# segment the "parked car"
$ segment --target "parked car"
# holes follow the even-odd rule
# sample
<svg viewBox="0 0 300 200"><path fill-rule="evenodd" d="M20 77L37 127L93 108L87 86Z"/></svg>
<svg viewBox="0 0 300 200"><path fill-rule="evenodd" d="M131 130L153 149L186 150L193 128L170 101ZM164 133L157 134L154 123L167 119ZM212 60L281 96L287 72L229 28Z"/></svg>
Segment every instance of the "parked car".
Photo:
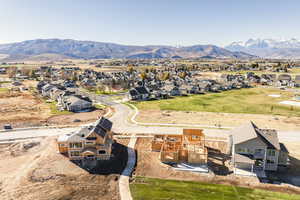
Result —
<svg viewBox="0 0 300 200"><path fill-rule="evenodd" d="M4 130L12 130L13 129L11 125L9 124L5 124L3 127Z"/></svg>

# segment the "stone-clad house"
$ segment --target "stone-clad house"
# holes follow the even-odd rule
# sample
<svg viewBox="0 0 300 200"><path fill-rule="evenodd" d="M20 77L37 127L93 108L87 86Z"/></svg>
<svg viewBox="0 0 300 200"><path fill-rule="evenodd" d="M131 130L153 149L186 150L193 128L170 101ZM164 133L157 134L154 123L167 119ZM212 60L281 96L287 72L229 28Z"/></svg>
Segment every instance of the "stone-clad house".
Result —
<svg viewBox="0 0 300 200"><path fill-rule="evenodd" d="M78 132L74 132L69 134L59 136L58 141L57 139L58 144L58 148L60 153L68 156L70 160L96 159L97 160L109 160L111 156L112 145L114 142L113 137L113 133L111 130L112 126L112 122L106 118L102 117L102 118L98 120L95 124L90 126L84 127L80 130Z"/></svg>
<svg viewBox="0 0 300 200"><path fill-rule="evenodd" d="M236 172L241 170L248 171L254 173L262 171L277 171L278 169L285 168L288 164L288 152L284 145L278 141L277 130L269 129L261 129L256 126L252 121L246 124L233 130L232 135L232 161L236 174Z"/></svg>

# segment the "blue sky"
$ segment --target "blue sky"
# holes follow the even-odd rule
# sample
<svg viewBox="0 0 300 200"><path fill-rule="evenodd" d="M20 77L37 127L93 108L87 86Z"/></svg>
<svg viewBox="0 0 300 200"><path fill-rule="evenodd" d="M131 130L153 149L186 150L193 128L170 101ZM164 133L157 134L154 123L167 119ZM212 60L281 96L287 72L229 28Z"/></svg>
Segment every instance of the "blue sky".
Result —
<svg viewBox="0 0 300 200"><path fill-rule="evenodd" d="M0 43L17 42L25 40L41 38L54 38L88 40L126 44L139 45L155 44L174 45L213 44L224 46L233 41L246 40L250 38L300 38L300 0L294 0L0 0Z"/></svg>

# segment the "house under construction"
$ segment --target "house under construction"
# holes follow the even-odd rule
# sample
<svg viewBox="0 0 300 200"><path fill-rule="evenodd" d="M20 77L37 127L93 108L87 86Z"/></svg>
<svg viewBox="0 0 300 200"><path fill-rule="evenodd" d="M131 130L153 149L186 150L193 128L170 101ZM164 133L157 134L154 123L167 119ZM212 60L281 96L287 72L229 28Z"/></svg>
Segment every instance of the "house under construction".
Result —
<svg viewBox="0 0 300 200"><path fill-rule="evenodd" d="M160 160L165 163L182 163L203 164L207 164L207 156L208 152L205 146L205 136L201 129L183 129L183 135L156 135L152 142L152 151L160 151Z"/></svg>

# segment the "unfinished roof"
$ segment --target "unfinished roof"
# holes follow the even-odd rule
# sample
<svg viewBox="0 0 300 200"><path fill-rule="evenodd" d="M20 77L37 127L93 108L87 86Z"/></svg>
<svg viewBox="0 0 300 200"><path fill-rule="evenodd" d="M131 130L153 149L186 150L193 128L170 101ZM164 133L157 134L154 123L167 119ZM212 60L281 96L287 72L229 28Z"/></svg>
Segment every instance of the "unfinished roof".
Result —
<svg viewBox="0 0 300 200"><path fill-rule="evenodd" d="M204 136L204 134L201 129L183 129L183 135L191 135Z"/></svg>

